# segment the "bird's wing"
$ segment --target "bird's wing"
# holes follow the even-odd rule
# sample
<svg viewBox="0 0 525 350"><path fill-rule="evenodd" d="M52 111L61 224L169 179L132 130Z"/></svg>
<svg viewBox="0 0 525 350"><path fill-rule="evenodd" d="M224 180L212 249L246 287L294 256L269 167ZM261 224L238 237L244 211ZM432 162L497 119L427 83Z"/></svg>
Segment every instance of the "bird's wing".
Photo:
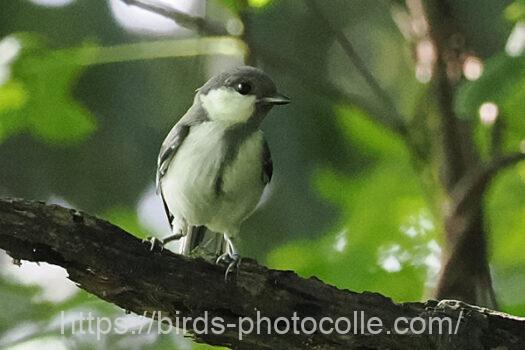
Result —
<svg viewBox="0 0 525 350"><path fill-rule="evenodd" d="M161 189L161 182L162 178L166 173L173 158L189 133L192 125L196 125L207 120L206 112L198 105L194 104L188 111L171 130L163 142L157 160L156 183L156 192L161 195L166 213L171 226L173 217L168 208Z"/></svg>
<svg viewBox="0 0 525 350"><path fill-rule="evenodd" d="M263 144L262 163L263 163L262 170L262 179L264 184L268 184L270 181L272 177L273 171L273 164L269 147L266 141L265 140Z"/></svg>
<svg viewBox="0 0 525 350"><path fill-rule="evenodd" d="M157 162L156 183L156 187L157 193L161 193L160 187L160 183L162 178L165 174L168 168L171 161L179 148L188 134L189 133L190 125L183 123L177 123L171 130L162 144L158 157Z"/></svg>
<svg viewBox="0 0 525 350"><path fill-rule="evenodd" d="M206 112L198 103L195 102L186 113L171 130L166 137L161 146L157 161L156 184L157 193L160 193L160 183L168 168L171 161L188 134L191 126L199 124L208 120Z"/></svg>
<svg viewBox="0 0 525 350"><path fill-rule="evenodd" d="M168 134L161 147L157 160L156 183L156 188L157 194L160 194L163 202L164 207L170 226L172 226L173 216L170 212L161 189L161 180L167 171L170 163L179 148L188 134L190 127L189 125L182 123L177 123Z"/></svg>

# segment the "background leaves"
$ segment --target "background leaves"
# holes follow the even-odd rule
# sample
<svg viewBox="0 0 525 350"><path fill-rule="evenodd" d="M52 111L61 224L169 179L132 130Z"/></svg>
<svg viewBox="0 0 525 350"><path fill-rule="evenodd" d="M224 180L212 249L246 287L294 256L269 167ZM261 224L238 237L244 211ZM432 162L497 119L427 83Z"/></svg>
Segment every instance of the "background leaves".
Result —
<svg viewBox="0 0 525 350"><path fill-rule="evenodd" d="M76 80L84 69L83 65L94 53L83 48L61 51L53 51L45 46L42 39L34 35L25 34L3 38L4 52L9 50L16 51L17 57L3 67L10 72L10 79L2 85L2 99L0 103L0 117L4 138L15 132L27 131L46 142L66 145L72 142L79 142L83 140L95 130L96 122L88 110L72 97L72 88Z"/></svg>
<svg viewBox="0 0 525 350"><path fill-rule="evenodd" d="M442 194L434 185L439 173L418 168L399 136L377 125L359 106L373 106L368 110L389 112L372 94L326 28L298 1L214 1L207 2L206 16L226 22L243 18L250 25L246 38L261 66L273 77L282 92L292 97L292 105L273 110L262 126L271 149L275 169L271 187L260 207L242 228L242 253L276 268L293 269L305 277L314 275L343 289L379 291L401 302L425 298L439 267L442 230L439 204ZM213 73L241 61L240 55L167 55L154 59L140 59L141 41L167 48L166 34L173 41L197 34L173 31L156 35L127 30L125 23L117 22L112 1L77 0L64 7L48 8L35 5L35 1L16 0L0 4L0 194L45 200L95 213L141 236L166 234L167 226L162 206L153 189L156 156L164 135L192 103L194 91ZM491 151L490 137L496 127L501 128L503 150L517 151L525 138L524 100L525 88L525 62L522 54L510 56L504 50L511 31L524 19L523 1L471 0L451 3L451 9L461 20L467 46L481 59L485 71L477 81L462 80L454 106L467 123L475 123L478 145L486 157ZM391 2L358 0L321 2L325 15L349 36L368 67L410 123L410 132L422 147L423 154L430 154L437 133L431 87L416 79L412 43L403 36L392 16ZM10 259L0 255L0 348L5 346L15 330L24 330L29 335L8 346L46 339L77 349L110 348L195 349L208 348L177 337L108 336L102 344L88 337L61 338L53 325L59 309L72 313L87 309L109 317L123 316L123 311L80 291L62 301L40 300L41 292L51 284L57 291L64 287L59 282L21 281L11 270ZM504 311L525 316L525 259L521 248L525 239L525 168L522 163L495 180L488 199L487 208L495 286ZM486 102L496 103L499 109L498 123L485 126L479 118L479 107ZM106 48L118 50L117 58L93 65ZM324 89L326 80L338 94L329 97ZM143 20L129 12L125 14L136 21Z"/></svg>

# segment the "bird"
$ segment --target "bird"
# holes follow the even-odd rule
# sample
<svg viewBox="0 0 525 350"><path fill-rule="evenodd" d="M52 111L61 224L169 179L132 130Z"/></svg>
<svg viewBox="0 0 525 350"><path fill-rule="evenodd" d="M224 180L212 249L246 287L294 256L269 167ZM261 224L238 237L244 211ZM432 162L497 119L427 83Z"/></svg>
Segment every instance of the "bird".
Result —
<svg viewBox="0 0 525 350"><path fill-rule="evenodd" d="M172 233L163 239L151 239L152 249L157 245L163 246L170 241L181 240L179 254L190 255L194 249L205 246L218 256L216 263L227 262L225 280L231 271L238 268L240 256L235 243L238 237L241 225L254 211L265 188L272 178L273 166L269 147L260 128L262 122L273 106L288 104L291 100L278 92L272 79L260 69L249 66L240 66L225 71L213 77L197 90L192 105L173 127L163 142L157 159L156 188L162 199Z"/></svg>

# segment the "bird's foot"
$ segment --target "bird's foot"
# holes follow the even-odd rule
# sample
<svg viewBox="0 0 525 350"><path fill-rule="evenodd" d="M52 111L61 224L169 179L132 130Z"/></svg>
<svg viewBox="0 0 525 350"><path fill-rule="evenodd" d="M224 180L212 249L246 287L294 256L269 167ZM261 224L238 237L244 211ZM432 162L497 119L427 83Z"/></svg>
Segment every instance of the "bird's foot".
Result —
<svg viewBox="0 0 525 350"><path fill-rule="evenodd" d="M236 253L232 254L228 253L225 253L218 257L216 261L217 264L225 263L228 265L226 269L224 278L226 282L228 281L228 277L231 273L235 271L237 275L239 270L241 259L240 255Z"/></svg>
<svg viewBox="0 0 525 350"><path fill-rule="evenodd" d="M164 250L164 245L172 241L181 239L184 235L181 233L177 233L179 234L174 234L166 237L163 239L159 239L155 237L148 237L142 241L144 242L142 243L148 243L152 246L150 246L150 251L154 251L156 247L160 247L160 251Z"/></svg>
<svg viewBox="0 0 525 350"><path fill-rule="evenodd" d="M163 240L159 239L155 237L150 236L142 240L142 242L150 245L149 251L154 251L158 246L160 249L161 252L164 248L164 244Z"/></svg>

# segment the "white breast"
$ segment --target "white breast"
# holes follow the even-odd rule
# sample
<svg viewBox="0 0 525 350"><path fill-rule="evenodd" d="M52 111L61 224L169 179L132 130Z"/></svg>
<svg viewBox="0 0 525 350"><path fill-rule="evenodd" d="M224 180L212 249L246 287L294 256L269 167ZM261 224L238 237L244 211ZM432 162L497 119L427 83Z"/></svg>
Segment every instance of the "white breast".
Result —
<svg viewBox="0 0 525 350"><path fill-rule="evenodd" d="M222 161L222 145L224 133L228 125L220 122L207 122L191 127L190 132L175 155L161 183L162 191L171 213L177 218L183 218L191 225L204 225L216 232L235 234L240 225L255 208L260 198L264 186L261 180L263 139L262 132L255 132L240 147L236 158L225 170L223 177L223 192L219 197L215 191L215 183Z"/></svg>
<svg viewBox="0 0 525 350"><path fill-rule="evenodd" d="M249 217L256 207L259 201L265 186L262 180L262 165L263 135L260 130L250 136L240 147L236 158L226 170L224 174L223 193L220 200L217 204L215 213L211 218L207 226L212 230L219 232L227 232L231 236L235 236L239 230L241 223Z"/></svg>
<svg viewBox="0 0 525 350"><path fill-rule="evenodd" d="M205 95L200 95L200 99L203 107L211 120L235 123L247 121L253 113L255 106L256 97L252 95L243 95L230 88L224 87L212 90Z"/></svg>

